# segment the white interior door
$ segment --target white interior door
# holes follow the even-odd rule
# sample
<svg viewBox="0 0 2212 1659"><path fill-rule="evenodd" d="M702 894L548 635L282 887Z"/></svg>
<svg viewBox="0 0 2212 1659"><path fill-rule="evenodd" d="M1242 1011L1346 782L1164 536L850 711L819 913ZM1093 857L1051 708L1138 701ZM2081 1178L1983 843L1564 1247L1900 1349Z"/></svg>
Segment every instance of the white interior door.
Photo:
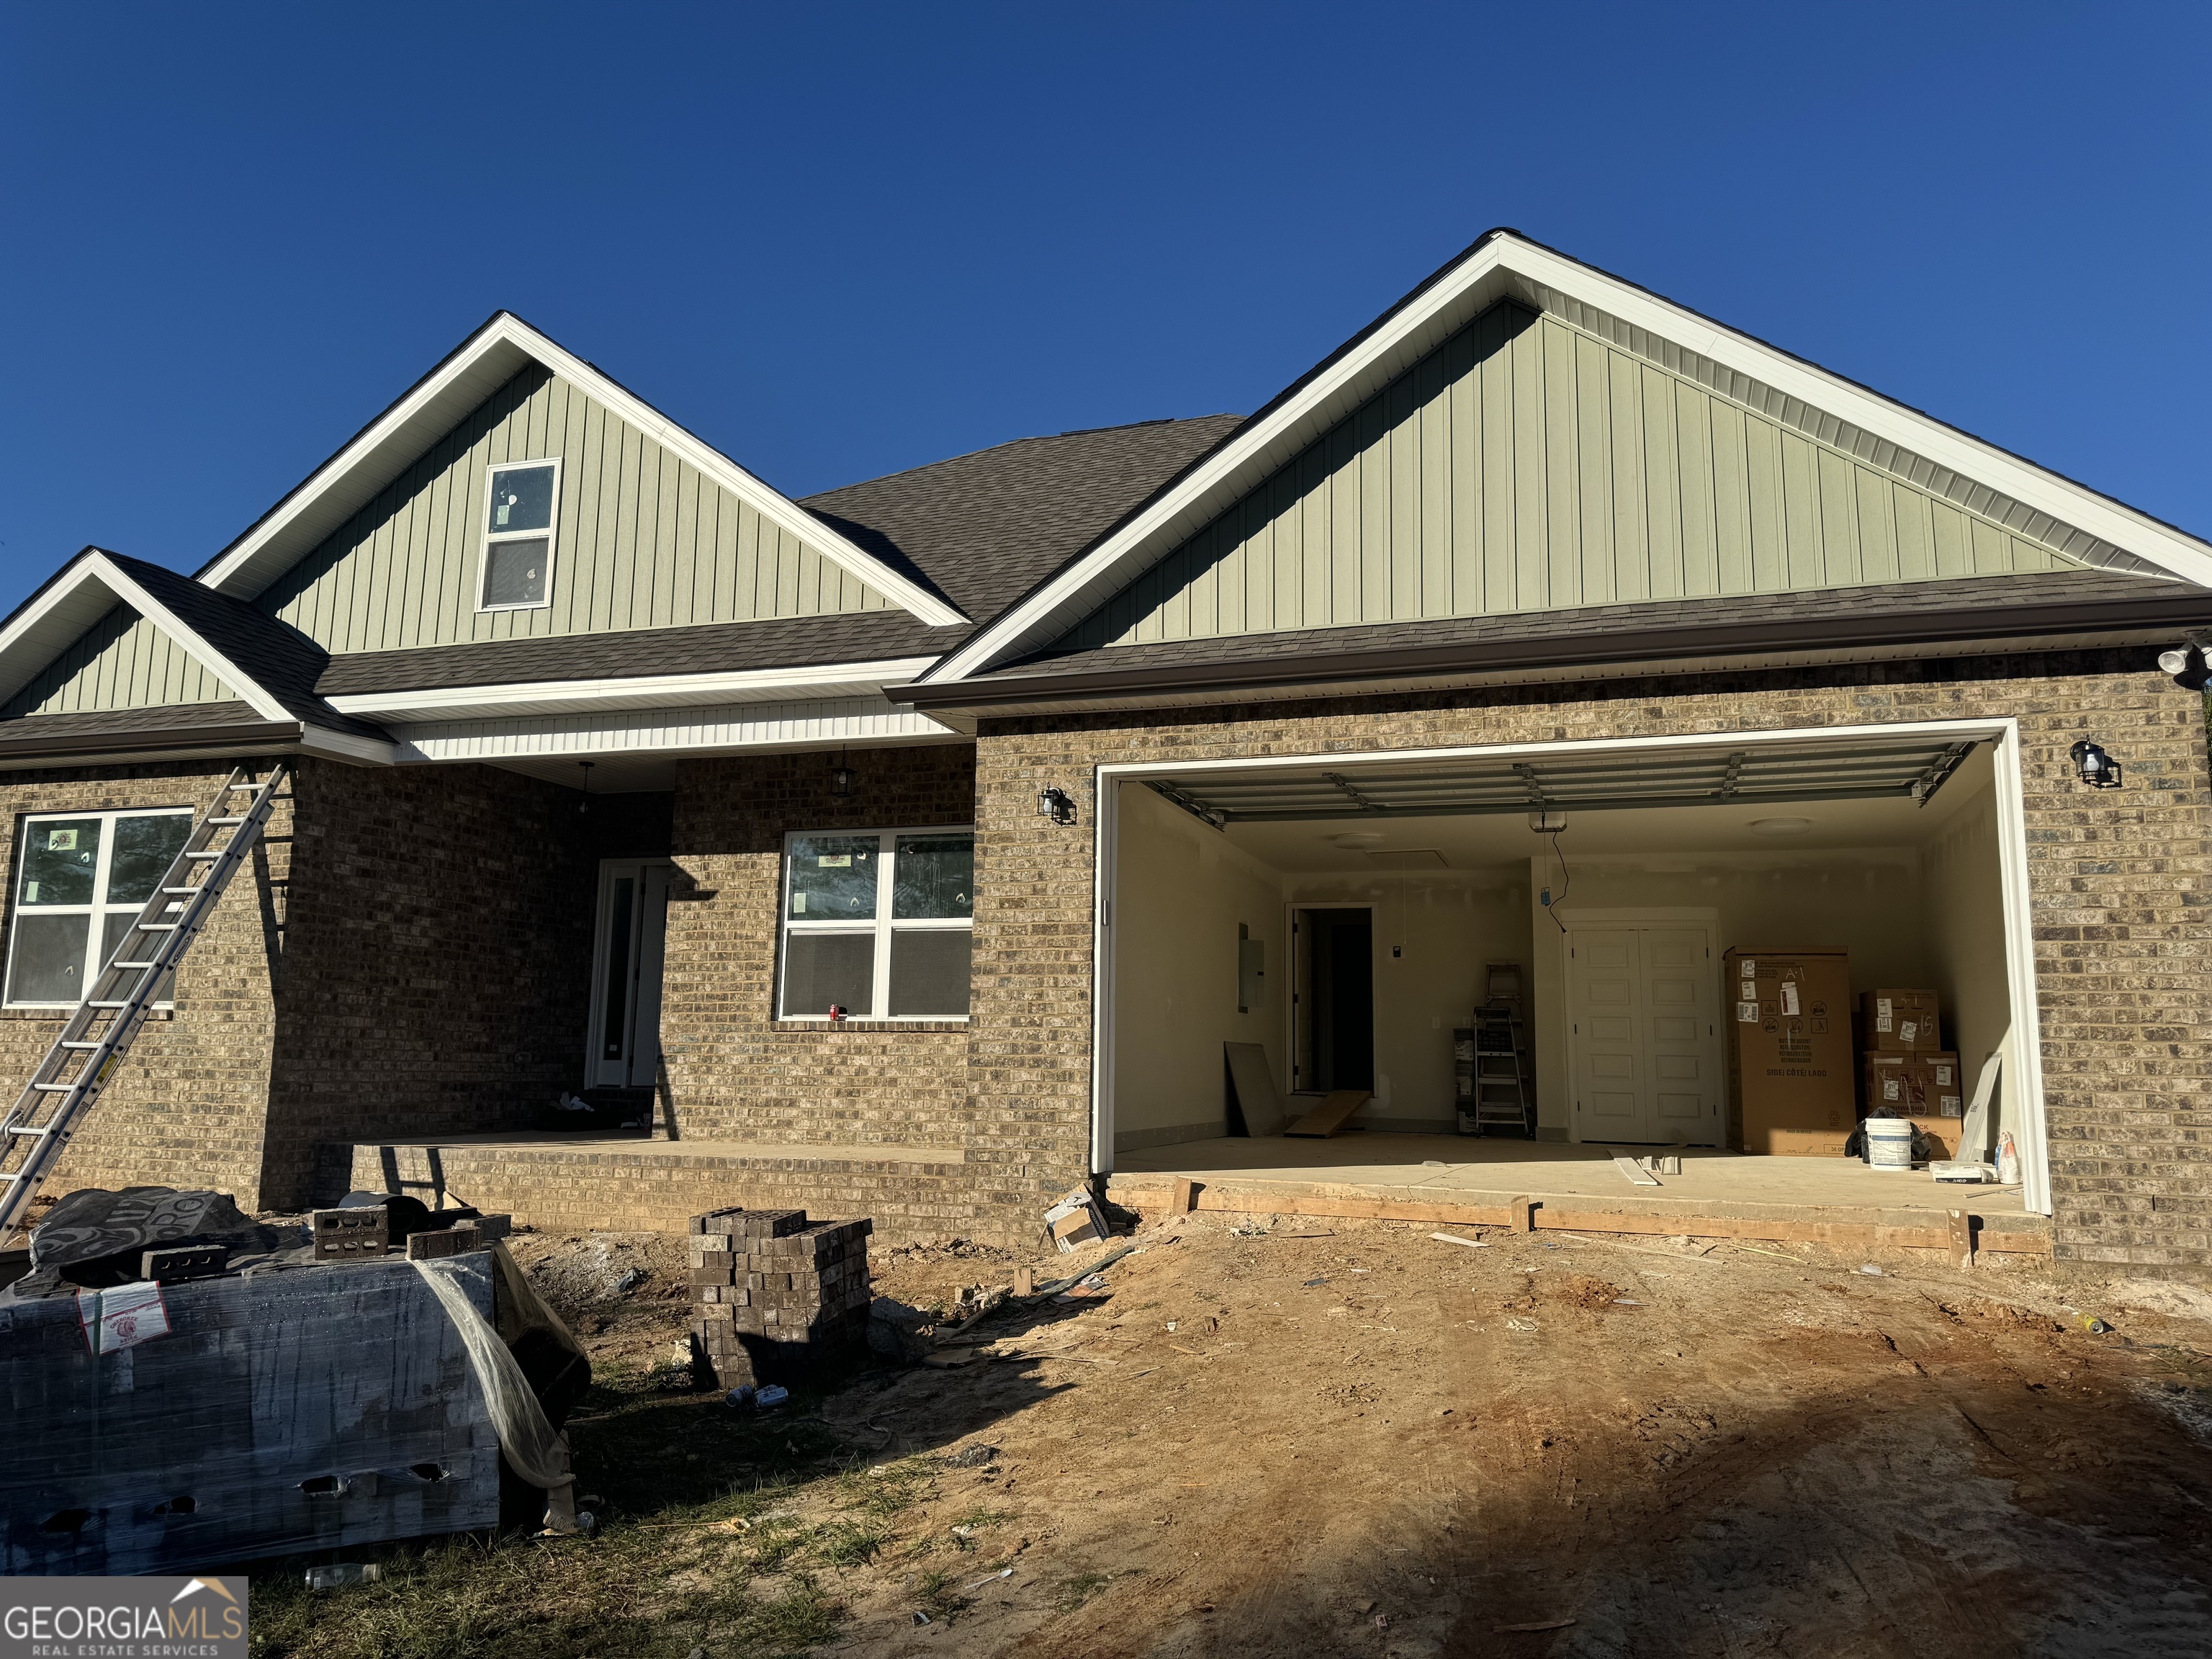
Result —
<svg viewBox="0 0 2212 1659"><path fill-rule="evenodd" d="M658 1065L667 896L674 866L666 860L603 861L599 891L591 1042L590 1084L600 1087L647 1087L654 1084Z"/></svg>
<svg viewBox="0 0 2212 1659"><path fill-rule="evenodd" d="M1710 929L1702 926L1577 927L1570 930L1568 987L1569 1047L1577 1139L1656 1144L1718 1144L1724 1083L1718 1060Z"/></svg>

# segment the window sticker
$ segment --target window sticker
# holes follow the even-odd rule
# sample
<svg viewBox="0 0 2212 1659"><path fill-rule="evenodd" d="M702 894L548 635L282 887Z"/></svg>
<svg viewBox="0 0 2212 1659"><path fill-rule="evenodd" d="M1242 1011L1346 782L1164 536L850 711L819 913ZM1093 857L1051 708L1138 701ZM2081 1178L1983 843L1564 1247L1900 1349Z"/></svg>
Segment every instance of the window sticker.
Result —
<svg viewBox="0 0 2212 1659"><path fill-rule="evenodd" d="M40 883L34 880L27 882L25 890L25 902L36 904L39 901Z"/></svg>
<svg viewBox="0 0 2212 1659"><path fill-rule="evenodd" d="M72 851L76 849L78 831L75 827L51 830L48 833L47 845L48 850Z"/></svg>
<svg viewBox="0 0 2212 1659"><path fill-rule="evenodd" d="M854 862L854 857L852 854L826 854L817 856L817 868L850 868Z"/></svg>
<svg viewBox="0 0 2212 1659"><path fill-rule="evenodd" d="M804 914L806 908L806 895L803 890L793 893L793 914Z"/></svg>

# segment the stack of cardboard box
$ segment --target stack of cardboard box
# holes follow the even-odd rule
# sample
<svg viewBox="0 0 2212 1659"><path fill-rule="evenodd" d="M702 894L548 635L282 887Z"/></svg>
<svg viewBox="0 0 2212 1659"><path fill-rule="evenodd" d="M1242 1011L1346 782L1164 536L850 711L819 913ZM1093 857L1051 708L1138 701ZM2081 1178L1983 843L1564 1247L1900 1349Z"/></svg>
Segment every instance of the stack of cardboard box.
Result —
<svg viewBox="0 0 2212 1659"><path fill-rule="evenodd" d="M1849 957L1841 951L1765 951L1732 948L1724 953L1724 994L1729 1001L1728 1060L1731 1096L1737 1107L1739 1144L1746 1152L1802 1156L1841 1156L1856 1120L1852 1077Z"/></svg>
<svg viewBox="0 0 2212 1659"><path fill-rule="evenodd" d="M1926 989L1876 989L1863 993L1861 1006L1865 1109L1869 1113L1881 1109L1908 1117L1941 1148L1940 1158L1959 1158L1964 1114L1964 1094L1958 1054L1941 1048L1940 1010L1936 992Z"/></svg>
<svg viewBox="0 0 2212 1659"><path fill-rule="evenodd" d="M866 1340L871 1303L866 1240L873 1229L870 1219L810 1224L802 1210L759 1211L730 1208L693 1218L690 1224L690 1282L694 1299L693 1358L695 1375L725 1389L781 1379L826 1352Z"/></svg>

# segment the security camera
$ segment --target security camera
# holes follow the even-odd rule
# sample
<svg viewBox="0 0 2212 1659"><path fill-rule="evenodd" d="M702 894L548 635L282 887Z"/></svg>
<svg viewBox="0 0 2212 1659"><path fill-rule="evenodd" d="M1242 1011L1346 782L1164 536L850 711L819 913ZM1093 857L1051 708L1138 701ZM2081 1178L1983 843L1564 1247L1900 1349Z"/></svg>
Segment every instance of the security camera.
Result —
<svg viewBox="0 0 2212 1659"><path fill-rule="evenodd" d="M2202 692L2212 679L2212 664L2203 647L2192 642L2162 651L2157 659L2158 667L2172 677L2176 684L2185 690Z"/></svg>

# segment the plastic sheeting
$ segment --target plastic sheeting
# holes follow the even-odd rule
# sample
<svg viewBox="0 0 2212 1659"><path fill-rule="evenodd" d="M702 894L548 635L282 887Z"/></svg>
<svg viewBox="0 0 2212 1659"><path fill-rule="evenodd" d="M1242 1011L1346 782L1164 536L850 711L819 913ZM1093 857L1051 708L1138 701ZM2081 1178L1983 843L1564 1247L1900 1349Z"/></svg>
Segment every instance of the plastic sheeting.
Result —
<svg viewBox="0 0 2212 1659"><path fill-rule="evenodd" d="M416 1260L411 1263L436 1295L462 1341L483 1394L505 1462L524 1480L550 1492L574 1483L566 1440L550 1422L520 1366L496 1331L451 1275L459 1258ZM523 1283L526 1291L534 1297L502 1244L495 1243L491 1248L507 1284Z"/></svg>

